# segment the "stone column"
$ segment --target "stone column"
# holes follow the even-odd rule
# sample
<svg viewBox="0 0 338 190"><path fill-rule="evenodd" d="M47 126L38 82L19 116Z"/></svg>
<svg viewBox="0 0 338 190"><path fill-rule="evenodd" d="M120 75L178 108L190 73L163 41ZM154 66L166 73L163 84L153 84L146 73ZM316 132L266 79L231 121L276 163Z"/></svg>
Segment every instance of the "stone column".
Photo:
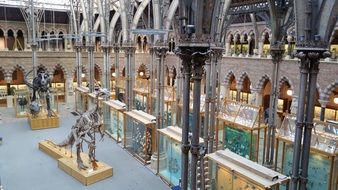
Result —
<svg viewBox="0 0 338 190"><path fill-rule="evenodd" d="M168 47L163 44L165 43L157 43L153 48L157 57L159 58L159 61L157 65L157 79L156 84L157 82L156 89L156 129L160 129L164 128L164 101L165 103L164 97L165 75L164 64L164 60L168 50ZM165 157L165 153L162 146L159 146L164 143L159 142L161 143L155 147L159 148L158 149L159 155L156 154L158 153L154 153L151 159L152 161L152 167L153 169L158 168L158 172L160 168L160 167L164 167L159 165L158 158L159 160L163 160L167 157Z"/></svg>
<svg viewBox="0 0 338 190"><path fill-rule="evenodd" d="M115 44L114 46L115 62L115 93L116 99L118 99L119 91L118 85L120 77L120 71L119 56L119 51L120 49L118 44Z"/></svg>
<svg viewBox="0 0 338 190"><path fill-rule="evenodd" d="M243 53L243 47L244 39L244 35L241 35L240 38L240 52L239 57L244 57L245 55Z"/></svg>
<svg viewBox="0 0 338 190"><path fill-rule="evenodd" d="M14 103L13 99L14 95L13 97L14 94L11 94L10 85L12 81L12 77L11 75L7 75L5 78L5 80L7 84L7 107L9 108L13 107Z"/></svg>
<svg viewBox="0 0 338 190"><path fill-rule="evenodd" d="M325 113L326 105L330 102L327 100L320 99L319 101L320 105L320 119L321 121L325 121Z"/></svg>
<svg viewBox="0 0 338 190"><path fill-rule="evenodd" d="M250 54L251 44L250 46L252 39L252 38L249 34L248 36L248 40L247 38L248 43L248 47L247 52L245 56L246 57L250 57L251 55Z"/></svg>
<svg viewBox="0 0 338 190"><path fill-rule="evenodd" d="M262 106L262 95L261 91L260 91L257 89L252 89L251 92L252 93L251 98L249 101L249 104L258 106Z"/></svg>
<svg viewBox="0 0 338 190"><path fill-rule="evenodd" d="M290 35L288 35L287 38L288 43L287 54L285 57L285 59L291 59L291 52L292 54L291 49L291 44L292 36Z"/></svg>
<svg viewBox="0 0 338 190"><path fill-rule="evenodd" d="M236 100L237 102L241 102L241 92L242 88L243 88L241 84L237 84L236 87L236 92L237 90L236 96Z"/></svg>
<svg viewBox="0 0 338 190"><path fill-rule="evenodd" d="M325 113L326 105L330 102L327 100L319 99L319 103L321 104L321 108L320 119L321 121L325 121Z"/></svg>
<svg viewBox="0 0 338 190"><path fill-rule="evenodd" d="M272 63L273 61L272 81L270 97L269 105L270 105L269 109L268 128L268 132L266 150L266 157L264 163L266 167L272 168L274 165L274 158L275 144L274 146L275 140L276 125L277 111L277 104L279 93L278 83L279 77L280 63L282 62L282 58L285 50L284 45L275 45L270 47L271 51L270 51L272 58L273 56Z"/></svg>
<svg viewBox="0 0 338 190"><path fill-rule="evenodd" d="M74 108L75 102L75 96L73 82L73 77L71 76L66 76L65 87L65 100L67 101L65 101L68 107Z"/></svg>
<svg viewBox="0 0 338 190"><path fill-rule="evenodd" d="M4 33L4 44L5 46L4 51L8 51L8 41L7 43L8 37L8 35L5 31Z"/></svg>
<svg viewBox="0 0 338 190"><path fill-rule="evenodd" d="M263 49L265 37L266 36L262 35L260 41L258 43L258 57L263 57Z"/></svg>
<svg viewBox="0 0 338 190"><path fill-rule="evenodd" d="M17 33L14 33L13 35L14 41L14 45L13 43L14 49L14 51L18 51L17 44Z"/></svg>
<svg viewBox="0 0 338 190"><path fill-rule="evenodd" d="M225 48L225 52L226 56L231 56L231 36L228 36L227 40L226 41Z"/></svg>
<svg viewBox="0 0 338 190"><path fill-rule="evenodd" d="M133 109L134 107L134 93L133 88L135 81L135 74L134 76L135 70L135 64L134 66L135 60L135 52L136 48L135 46L125 45L123 48L125 55L125 63L126 83L126 89L125 91L126 97L125 99L127 107L127 111L129 111Z"/></svg>
<svg viewBox="0 0 338 190"><path fill-rule="evenodd" d="M50 34L47 34L47 45L47 51L51 51L50 44L50 40L51 42L50 38ZM42 44L45 46L45 41L41 41L41 45ZM46 47L42 48L40 49L42 49L46 48Z"/></svg>
<svg viewBox="0 0 338 190"><path fill-rule="evenodd" d="M24 51L30 51L31 49L30 44L28 42L28 35L24 37Z"/></svg>
<svg viewBox="0 0 338 190"><path fill-rule="evenodd" d="M267 57L268 59L272 59L271 50L270 53L268 51ZM272 33L271 35L270 33L268 41L269 39L270 43L272 38ZM271 49L271 44L270 46L270 51ZM285 51L285 47L283 50Z"/></svg>

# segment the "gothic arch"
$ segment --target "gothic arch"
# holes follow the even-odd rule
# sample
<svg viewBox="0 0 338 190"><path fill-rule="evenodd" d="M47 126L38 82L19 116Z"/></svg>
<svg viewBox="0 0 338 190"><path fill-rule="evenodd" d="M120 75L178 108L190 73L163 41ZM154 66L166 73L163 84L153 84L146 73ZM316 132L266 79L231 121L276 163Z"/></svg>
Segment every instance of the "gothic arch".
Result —
<svg viewBox="0 0 338 190"><path fill-rule="evenodd" d="M248 72L243 72L239 79L238 79L237 83L237 87L240 86L242 86L245 79L246 78L248 78L250 82L250 78L247 73Z"/></svg>
<svg viewBox="0 0 338 190"><path fill-rule="evenodd" d="M223 79L223 84L224 82L225 86L230 86L231 78L234 77L235 79L235 76L233 72L234 71L230 71L226 76L224 80Z"/></svg>
<svg viewBox="0 0 338 190"><path fill-rule="evenodd" d="M144 70L144 74L148 79L150 76L150 71L148 67L143 63L140 63L142 64L138 67L137 72L138 73L143 70Z"/></svg>
<svg viewBox="0 0 338 190"><path fill-rule="evenodd" d="M338 86L338 79L337 79L334 81L325 88L322 92L321 94L320 92L320 99L327 100L328 100L331 94Z"/></svg>
<svg viewBox="0 0 338 190"><path fill-rule="evenodd" d="M285 76L284 76L279 80L278 89L280 89L282 87L283 83L288 83L290 85L290 89L293 90L294 89L294 85L293 84L289 78Z"/></svg>
<svg viewBox="0 0 338 190"><path fill-rule="evenodd" d="M256 86L256 90L259 92L261 92L263 90L264 86L267 81L271 81L268 75L264 74L266 75L262 76L262 77L258 82Z"/></svg>
<svg viewBox="0 0 338 190"><path fill-rule="evenodd" d="M10 68L9 74L12 75L13 75L14 71L18 69L18 70L22 71L24 75L27 73L25 69L25 68L20 65L15 65L11 70Z"/></svg>
<svg viewBox="0 0 338 190"><path fill-rule="evenodd" d="M60 64L58 64L54 66L52 70L54 74L55 70L60 69L63 71L65 77L69 76L68 75L68 74L67 70L64 68L65 67Z"/></svg>

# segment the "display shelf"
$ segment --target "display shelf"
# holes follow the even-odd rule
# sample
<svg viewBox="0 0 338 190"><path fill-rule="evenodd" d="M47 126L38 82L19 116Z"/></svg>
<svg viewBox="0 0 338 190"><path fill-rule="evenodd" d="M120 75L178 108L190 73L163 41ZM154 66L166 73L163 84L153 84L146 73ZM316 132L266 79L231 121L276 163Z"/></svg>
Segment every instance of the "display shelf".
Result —
<svg viewBox="0 0 338 190"><path fill-rule="evenodd" d="M158 130L160 136L160 140L159 144L160 146L158 155L163 158L158 160L158 172L161 177L171 185L175 186L179 185L179 181L181 177L181 147L182 133L182 129L178 127L174 126L170 126L165 128ZM202 144L204 143L202 138L199 138L199 142Z"/></svg>
<svg viewBox="0 0 338 190"><path fill-rule="evenodd" d="M29 91L23 90L18 90L20 91L16 91L16 93L14 97L15 110L15 114L17 118L25 117L29 116L26 114L28 114L29 96Z"/></svg>
<svg viewBox="0 0 338 190"><path fill-rule="evenodd" d="M217 117L218 121L218 132L216 133L216 137L217 147L221 146L223 150L224 149L229 149L234 152L250 160L258 162L259 150L260 148L264 148L260 142L261 132L263 129L264 133L264 138L266 133L266 126L260 124L261 109L259 107L229 100L226 100L220 108L219 113ZM265 143L265 137L264 139L263 146Z"/></svg>
<svg viewBox="0 0 338 190"><path fill-rule="evenodd" d="M79 113L81 114L87 111L88 109L88 98L89 88L81 86L75 88L75 110Z"/></svg>
<svg viewBox="0 0 338 190"><path fill-rule="evenodd" d="M290 178L284 175L262 166L254 162L244 158L227 149L225 150L220 150L207 156L212 168L212 179L216 179L212 185L212 189L219 190L227 189L228 190L250 189L261 190L270 189L275 190L279 189L283 185L288 185Z"/></svg>
<svg viewBox="0 0 338 190"><path fill-rule="evenodd" d="M125 128L124 122L125 124L125 117L124 112L126 109L126 105L123 103L117 100L108 100L110 101L105 101L103 102L105 106L108 106L110 111L110 120L107 124L106 127L106 132L117 142L123 142L123 145L125 145L125 132L124 134Z"/></svg>
<svg viewBox="0 0 338 190"><path fill-rule="evenodd" d="M125 148L137 158L145 164L149 164L153 152L157 149L156 144L156 131L155 127L156 123L156 117L139 110L134 110L125 112L126 117L125 140Z"/></svg>
<svg viewBox="0 0 338 190"><path fill-rule="evenodd" d="M308 174L307 190L319 190L323 189L332 190L336 190L338 186L338 125L334 123L317 121L315 119L314 123L314 127L312 131L310 151ZM281 126L277 129L276 154L275 163L277 163L274 170L280 170L286 175L290 175L292 168L293 154L293 150L296 126L296 117L293 115L286 115ZM282 153L278 155L279 146L281 146Z"/></svg>

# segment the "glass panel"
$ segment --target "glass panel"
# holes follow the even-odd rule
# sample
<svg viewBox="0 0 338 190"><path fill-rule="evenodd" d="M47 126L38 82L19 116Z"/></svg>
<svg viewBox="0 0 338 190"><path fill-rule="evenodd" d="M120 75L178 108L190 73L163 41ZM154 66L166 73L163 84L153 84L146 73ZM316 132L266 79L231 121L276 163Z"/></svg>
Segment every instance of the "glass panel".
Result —
<svg viewBox="0 0 338 190"><path fill-rule="evenodd" d="M296 126L296 117L291 115L286 115L284 119L280 128L277 128L277 132L280 137L293 141L294 141L294 138Z"/></svg>
<svg viewBox="0 0 338 190"><path fill-rule="evenodd" d="M329 160L325 158L325 157L318 154L310 153L309 162L308 174L308 178L307 189L310 190L318 190L329 189L330 166L331 165ZM283 170L282 172L286 175L290 175L292 169L293 151L293 145L287 144L286 144L284 153L285 151L283 166Z"/></svg>
<svg viewBox="0 0 338 190"><path fill-rule="evenodd" d="M258 116L259 110L260 109L256 108L250 106L242 105L235 120L235 123L237 123L243 126L249 127L253 127L254 124Z"/></svg>
<svg viewBox="0 0 338 190"><path fill-rule="evenodd" d="M234 122L241 105L240 103L231 101L227 101L225 104L220 106L220 115L219 115L222 119L227 121Z"/></svg>
<svg viewBox="0 0 338 190"><path fill-rule="evenodd" d="M235 153L248 159L250 159L250 149L251 147L251 152L252 160L256 159L254 155L255 151L255 146L257 139L257 135L253 134L252 138L252 144L251 141L251 135L249 131L246 131L239 129L234 128L229 126L225 126L224 129L224 149L228 149Z"/></svg>
<svg viewBox="0 0 338 190"><path fill-rule="evenodd" d="M16 117L23 117L27 116L29 96L29 92L27 91L16 91L16 97L15 95L16 101L15 107L16 113Z"/></svg>

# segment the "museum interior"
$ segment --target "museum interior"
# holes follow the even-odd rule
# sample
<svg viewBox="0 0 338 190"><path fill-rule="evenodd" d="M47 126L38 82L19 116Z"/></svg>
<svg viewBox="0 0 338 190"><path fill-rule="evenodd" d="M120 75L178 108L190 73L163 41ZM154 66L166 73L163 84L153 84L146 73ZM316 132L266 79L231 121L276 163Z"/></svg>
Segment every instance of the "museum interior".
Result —
<svg viewBox="0 0 338 190"><path fill-rule="evenodd" d="M198 190L338 190L338 0L111 0L0 0L0 190L81 190L85 189L92 190L147 190Z"/></svg>

